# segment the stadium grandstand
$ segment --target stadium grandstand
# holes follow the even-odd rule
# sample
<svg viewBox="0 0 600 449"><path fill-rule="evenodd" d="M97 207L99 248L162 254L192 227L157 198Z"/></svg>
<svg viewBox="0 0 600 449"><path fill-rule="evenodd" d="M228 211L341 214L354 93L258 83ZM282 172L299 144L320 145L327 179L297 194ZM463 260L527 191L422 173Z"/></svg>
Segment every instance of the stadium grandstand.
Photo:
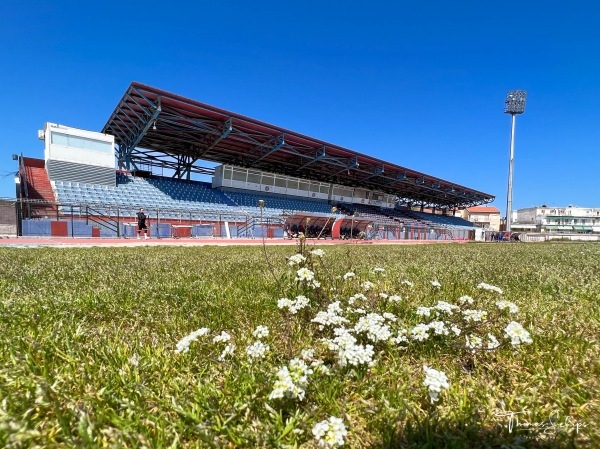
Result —
<svg viewBox="0 0 600 449"><path fill-rule="evenodd" d="M472 239L474 227L471 223L455 215L456 210L493 202L493 196L329 143L148 86L133 81L99 133L50 123L37 133L44 142L44 159L13 155L19 165L17 181L19 234L24 236L135 237L135 215L142 206L150 218L150 237L288 237L303 232L307 237L385 239Z"/></svg>

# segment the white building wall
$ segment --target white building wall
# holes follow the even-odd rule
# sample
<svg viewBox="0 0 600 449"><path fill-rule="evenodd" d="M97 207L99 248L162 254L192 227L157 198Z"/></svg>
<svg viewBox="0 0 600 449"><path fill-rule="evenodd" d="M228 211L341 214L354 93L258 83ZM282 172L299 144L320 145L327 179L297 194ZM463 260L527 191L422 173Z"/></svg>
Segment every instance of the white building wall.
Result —
<svg viewBox="0 0 600 449"><path fill-rule="evenodd" d="M51 123L46 123L45 129L40 135L45 140L45 160L48 161L49 159L97 166L115 169L114 136L65 126Z"/></svg>

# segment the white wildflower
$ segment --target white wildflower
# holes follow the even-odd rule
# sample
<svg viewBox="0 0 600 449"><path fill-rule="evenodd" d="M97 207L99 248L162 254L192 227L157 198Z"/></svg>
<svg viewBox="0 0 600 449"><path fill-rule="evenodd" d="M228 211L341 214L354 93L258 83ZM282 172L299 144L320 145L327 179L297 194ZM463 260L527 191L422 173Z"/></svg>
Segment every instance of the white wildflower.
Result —
<svg viewBox="0 0 600 449"><path fill-rule="evenodd" d="M401 281L402 286L403 285L406 285L411 288L414 287L414 284L408 280L405 280Z"/></svg>
<svg viewBox="0 0 600 449"><path fill-rule="evenodd" d="M348 364L355 366L362 364L366 364L370 365L373 363L372 358L374 354L373 347L372 345L364 345L356 344L357 341L355 337L351 335L348 329L342 328L338 328L334 330L336 337L331 340L325 340L328 344L329 349L338 353L338 358L339 362L342 367Z"/></svg>
<svg viewBox="0 0 600 449"><path fill-rule="evenodd" d="M304 398L305 394L305 389L308 384L308 376L313 373L313 370L309 368L303 360L302 360L296 358L290 361L289 366L285 366L279 369L276 374L277 380L275 381L274 388L269 397L269 399L274 399L286 397L291 398L298 398L301 402Z"/></svg>
<svg viewBox="0 0 600 449"><path fill-rule="evenodd" d="M287 298L281 298L278 302L278 307L282 309L287 308L292 314L296 314L300 310L304 308L309 305L310 300L306 296L298 295L295 300L291 300Z"/></svg>
<svg viewBox="0 0 600 449"><path fill-rule="evenodd" d="M269 350L270 346L266 344L259 340L255 342L251 345L247 346L246 350L247 356L248 354L249 359L260 359L264 358L266 354Z"/></svg>
<svg viewBox="0 0 600 449"><path fill-rule="evenodd" d="M463 310L464 320L467 322L481 322L486 320L487 318L487 312L482 310L474 310L468 309L464 311Z"/></svg>
<svg viewBox="0 0 600 449"><path fill-rule="evenodd" d="M186 353L189 351L189 347L192 342L197 340L198 338L207 334L211 331L207 328L201 328L191 333L179 341L176 345L176 353Z"/></svg>
<svg viewBox="0 0 600 449"><path fill-rule="evenodd" d="M413 340L422 341L427 340L429 337L429 326L426 324L420 323L414 327L411 332L411 337Z"/></svg>
<svg viewBox="0 0 600 449"><path fill-rule="evenodd" d="M309 253L311 254L318 257L322 257L326 254L325 253L322 249L314 249Z"/></svg>
<svg viewBox="0 0 600 449"><path fill-rule="evenodd" d="M511 338L511 343L514 347L522 343L532 343L531 337L528 331L523 328L521 324L514 322L509 323L504 330L506 337Z"/></svg>
<svg viewBox="0 0 600 449"><path fill-rule="evenodd" d="M351 306L357 300L365 300L367 299L365 295L361 293L357 293L349 298L348 302Z"/></svg>
<svg viewBox="0 0 600 449"><path fill-rule="evenodd" d="M488 334L488 339L487 348L490 349L495 349L499 347L500 345L499 341L497 339L493 334L489 333Z"/></svg>
<svg viewBox="0 0 600 449"><path fill-rule="evenodd" d="M301 351L301 358L304 360L310 360L314 358L314 349L305 349Z"/></svg>
<svg viewBox="0 0 600 449"><path fill-rule="evenodd" d="M393 302L399 302L403 299L398 295L392 295L388 297L388 301Z"/></svg>
<svg viewBox="0 0 600 449"><path fill-rule="evenodd" d="M379 296L383 299L387 299L389 295L383 292L378 294L380 295Z"/></svg>
<svg viewBox="0 0 600 449"><path fill-rule="evenodd" d="M290 309L291 313L294 314L298 311L308 306L310 301L309 298L303 295L298 295L300 296L297 296L295 301L293 305Z"/></svg>
<svg viewBox="0 0 600 449"><path fill-rule="evenodd" d="M496 306L501 310L508 309L509 313L514 314L512 313L517 313L519 310L518 306L512 302L506 300L496 301Z"/></svg>
<svg viewBox="0 0 600 449"><path fill-rule="evenodd" d="M328 305L328 311L334 313L339 314L343 313L343 311L340 305L340 301L336 301L331 303Z"/></svg>
<svg viewBox="0 0 600 449"><path fill-rule="evenodd" d="M435 288L441 288L441 284L436 280L432 281L431 280L431 285Z"/></svg>
<svg viewBox="0 0 600 449"><path fill-rule="evenodd" d="M459 336L461 333L461 329L455 325L452 325L451 327L451 331L457 336Z"/></svg>
<svg viewBox="0 0 600 449"><path fill-rule="evenodd" d="M319 360L314 360L316 361L312 361L310 365L314 372L327 375L331 374L329 367L325 365L323 361Z"/></svg>
<svg viewBox="0 0 600 449"><path fill-rule="evenodd" d="M383 315L383 317L387 320L394 322L397 321L397 317L393 314L388 312L384 312Z"/></svg>
<svg viewBox="0 0 600 449"><path fill-rule="evenodd" d="M449 332L443 321L434 321L428 324L429 328L433 330L436 335L447 335L450 333Z"/></svg>
<svg viewBox="0 0 600 449"><path fill-rule="evenodd" d="M339 304L339 300L329 305L327 311L320 311L312 321L312 322L319 323L321 327L326 326L338 326L341 324L349 322L346 318L340 315L343 312Z"/></svg>
<svg viewBox="0 0 600 449"><path fill-rule="evenodd" d="M282 309L286 308L290 308L293 304L293 303L290 299L286 298L280 298L278 301L278 308Z"/></svg>
<svg viewBox="0 0 600 449"><path fill-rule="evenodd" d="M403 343L407 343L408 342L407 333L407 329L400 329L396 337L391 337L390 342L397 344Z"/></svg>
<svg viewBox="0 0 600 449"><path fill-rule="evenodd" d="M222 331L220 335L214 337L213 340L214 343L225 342L229 341L231 339L231 335L228 333L224 331Z"/></svg>
<svg viewBox="0 0 600 449"><path fill-rule="evenodd" d="M377 268L373 268L371 271L373 274L385 276L385 270L384 268L376 267Z"/></svg>
<svg viewBox="0 0 600 449"><path fill-rule="evenodd" d="M337 448L344 445L344 438L347 434L347 431L343 423L342 419L331 416L329 420L325 420L318 423L313 427L312 432L319 446L325 448Z"/></svg>
<svg viewBox="0 0 600 449"><path fill-rule="evenodd" d="M448 389L449 387L448 381L447 377L443 371L438 371L425 365L423 366L426 376L423 385L428 387L430 398L432 403L438 401L439 397L439 393L444 389Z"/></svg>
<svg viewBox="0 0 600 449"><path fill-rule="evenodd" d="M433 308L439 311L444 312L450 315L452 315L454 310L458 310L460 308L459 307L453 304L449 303L445 301L438 301L437 305Z"/></svg>
<svg viewBox="0 0 600 449"><path fill-rule="evenodd" d="M343 278L344 280L348 280L354 278L356 276L354 272L348 272L344 274Z"/></svg>
<svg viewBox="0 0 600 449"><path fill-rule="evenodd" d="M227 356L233 355L235 348L235 344L230 343L226 345L226 346L219 357L218 358L219 361L224 361Z"/></svg>
<svg viewBox="0 0 600 449"><path fill-rule="evenodd" d="M416 313L417 315L422 316L428 317L430 316L431 308L422 306L417 308Z"/></svg>
<svg viewBox="0 0 600 449"><path fill-rule="evenodd" d="M288 262L289 266L300 265L306 261L306 257L301 254L296 254L291 256L288 258Z"/></svg>
<svg viewBox="0 0 600 449"><path fill-rule="evenodd" d="M368 291L374 287L374 285L372 282L368 281L363 281L365 282L361 283L361 288L366 291Z"/></svg>
<svg viewBox="0 0 600 449"><path fill-rule="evenodd" d="M475 335L470 334L472 335L465 336L466 343L466 347L470 349L471 349L474 353L476 349L481 349L483 345L483 342L481 338Z"/></svg>
<svg viewBox="0 0 600 449"><path fill-rule="evenodd" d="M388 340L391 336L391 332L389 326L384 323L384 317L376 313L372 313L360 318L354 328L355 332L360 333L367 333L367 338L368 338L375 343Z"/></svg>
<svg viewBox="0 0 600 449"><path fill-rule="evenodd" d="M139 366L139 357L134 353L128 360L128 361L132 366L137 367Z"/></svg>
<svg viewBox="0 0 600 449"><path fill-rule="evenodd" d="M314 272L310 270L307 268L302 268L298 270L297 271L297 276L295 280L298 281L306 281L308 282L313 280L314 278Z"/></svg>
<svg viewBox="0 0 600 449"><path fill-rule="evenodd" d="M501 295L504 292L499 287L485 283L481 282L483 283L478 284L477 287L478 288L490 291L492 291L496 292Z"/></svg>
<svg viewBox="0 0 600 449"><path fill-rule="evenodd" d="M474 301L472 297L467 295L464 295L457 299L462 304L468 303L469 304L473 304Z"/></svg>
<svg viewBox="0 0 600 449"><path fill-rule="evenodd" d="M258 326L257 326L253 333L253 336L259 339L265 338L269 335L269 331L268 327L260 325Z"/></svg>

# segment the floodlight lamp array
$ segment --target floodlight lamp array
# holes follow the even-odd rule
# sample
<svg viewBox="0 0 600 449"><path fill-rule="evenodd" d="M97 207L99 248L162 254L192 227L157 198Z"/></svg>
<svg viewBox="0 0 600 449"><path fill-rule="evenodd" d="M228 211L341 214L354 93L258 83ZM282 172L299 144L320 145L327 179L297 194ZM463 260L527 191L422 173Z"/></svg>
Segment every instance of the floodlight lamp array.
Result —
<svg viewBox="0 0 600 449"><path fill-rule="evenodd" d="M508 92L505 103L504 113L513 114L511 115L524 113L527 91L518 90L514 90Z"/></svg>

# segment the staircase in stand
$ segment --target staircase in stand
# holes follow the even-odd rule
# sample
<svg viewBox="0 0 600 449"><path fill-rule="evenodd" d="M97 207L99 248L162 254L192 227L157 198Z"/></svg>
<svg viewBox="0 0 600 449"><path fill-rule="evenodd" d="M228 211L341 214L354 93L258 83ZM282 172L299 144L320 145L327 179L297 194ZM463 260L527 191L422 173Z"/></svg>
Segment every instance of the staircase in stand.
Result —
<svg viewBox="0 0 600 449"><path fill-rule="evenodd" d="M245 224L241 226L238 230L238 237L253 238L254 238L253 233L254 226L257 220L256 221L254 217L248 216Z"/></svg>
<svg viewBox="0 0 600 449"><path fill-rule="evenodd" d="M56 213L55 199L53 189L46 170L44 160L31 158L23 157L22 177L27 186L26 193L23 185L22 197L28 200L32 200L31 207L31 218L52 215Z"/></svg>

